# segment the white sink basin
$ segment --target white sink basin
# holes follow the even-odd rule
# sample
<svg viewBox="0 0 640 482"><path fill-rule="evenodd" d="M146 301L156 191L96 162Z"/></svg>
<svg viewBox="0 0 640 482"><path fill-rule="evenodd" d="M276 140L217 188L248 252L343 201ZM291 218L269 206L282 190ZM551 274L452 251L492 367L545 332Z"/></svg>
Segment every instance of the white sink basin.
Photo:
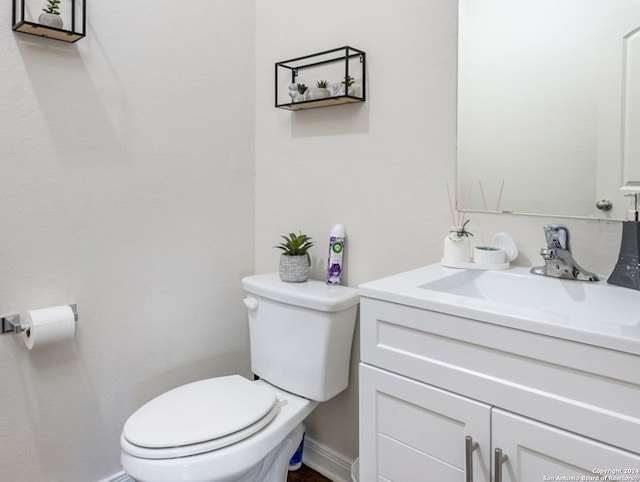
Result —
<svg viewBox="0 0 640 482"><path fill-rule="evenodd" d="M526 268L513 268L502 271L486 271L451 269L435 264L360 285L359 289L361 296L370 296L393 302L548 335L563 338L633 353L640 354L640 291L609 285L605 281L591 282L558 279L531 274Z"/></svg>
<svg viewBox="0 0 640 482"><path fill-rule="evenodd" d="M629 326L637 326L640 322L640 292L609 285L605 281L591 282L558 279L530 274L528 270L515 268L507 271L460 271L449 276L418 286L423 289L478 299L539 312L548 320L564 321L572 324L586 319L602 323Z"/></svg>

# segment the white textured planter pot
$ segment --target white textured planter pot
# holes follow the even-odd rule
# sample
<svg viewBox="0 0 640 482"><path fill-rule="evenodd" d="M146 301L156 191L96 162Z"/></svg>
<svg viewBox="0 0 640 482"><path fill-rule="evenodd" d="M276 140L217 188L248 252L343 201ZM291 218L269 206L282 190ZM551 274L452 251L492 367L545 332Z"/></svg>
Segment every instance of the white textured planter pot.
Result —
<svg viewBox="0 0 640 482"><path fill-rule="evenodd" d="M306 281L308 279L310 266L310 259L308 254L300 255L290 255L282 254L280 258L279 271L280 279L285 282L290 282L297 283Z"/></svg>
<svg viewBox="0 0 640 482"><path fill-rule="evenodd" d="M62 29L63 27L63 21L60 15L52 14L48 13L44 13L39 16L38 21L40 25Z"/></svg>
<svg viewBox="0 0 640 482"><path fill-rule="evenodd" d="M332 96L331 92L329 89L323 88L314 88L311 92L311 99L314 100L322 99L327 98Z"/></svg>

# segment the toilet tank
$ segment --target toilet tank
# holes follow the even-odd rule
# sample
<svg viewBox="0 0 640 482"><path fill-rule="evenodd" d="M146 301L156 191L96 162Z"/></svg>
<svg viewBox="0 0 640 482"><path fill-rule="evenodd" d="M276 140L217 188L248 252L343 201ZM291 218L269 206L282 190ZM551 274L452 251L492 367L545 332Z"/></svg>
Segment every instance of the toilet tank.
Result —
<svg viewBox="0 0 640 482"><path fill-rule="evenodd" d="M311 280L301 283L282 282L277 273L244 277L241 284L248 294L244 301L248 309L252 372L272 385L312 400L326 401L345 389L348 383L351 348L359 298L356 289L343 286L330 286L321 281Z"/></svg>

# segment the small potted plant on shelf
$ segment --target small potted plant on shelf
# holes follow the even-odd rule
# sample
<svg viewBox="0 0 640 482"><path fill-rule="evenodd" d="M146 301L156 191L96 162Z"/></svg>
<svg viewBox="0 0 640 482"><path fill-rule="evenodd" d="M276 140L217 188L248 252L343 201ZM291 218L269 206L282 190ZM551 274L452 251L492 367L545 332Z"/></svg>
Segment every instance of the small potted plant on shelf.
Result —
<svg viewBox="0 0 640 482"><path fill-rule="evenodd" d="M355 80L352 76L348 75L341 83L342 84L341 91L341 95L345 95L345 87L346 89L346 93L350 96L354 96L355 94L355 88L351 86L354 84Z"/></svg>
<svg viewBox="0 0 640 482"><path fill-rule="evenodd" d="M328 88L329 84L327 80L321 80L316 83L316 87L311 92L311 98L315 100L320 99L331 97L331 92Z"/></svg>
<svg viewBox="0 0 640 482"><path fill-rule="evenodd" d="M59 0L47 0L47 4L45 8L42 9L44 13L39 16L38 21L41 25L62 29L63 25L63 21L60 16L59 5L62 2Z"/></svg>
<svg viewBox="0 0 640 482"><path fill-rule="evenodd" d="M283 251L280 257L279 270L279 274L282 281L287 282L303 282L308 279L310 264L310 257L308 251L315 244L310 237L300 232L298 235L291 233L287 236L281 236L285 241L273 247Z"/></svg>
<svg viewBox="0 0 640 482"><path fill-rule="evenodd" d="M295 99L296 102L301 102L307 100L308 88L304 83L299 83L297 89L298 94Z"/></svg>
<svg viewBox="0 0 640 482"><path fill-rule="evenodd" d="M292 98L292 102L301 102L307 100L308 88L305 84L301 83L294 83L289 85L288 89L289 89L288 95Z"/></svg>

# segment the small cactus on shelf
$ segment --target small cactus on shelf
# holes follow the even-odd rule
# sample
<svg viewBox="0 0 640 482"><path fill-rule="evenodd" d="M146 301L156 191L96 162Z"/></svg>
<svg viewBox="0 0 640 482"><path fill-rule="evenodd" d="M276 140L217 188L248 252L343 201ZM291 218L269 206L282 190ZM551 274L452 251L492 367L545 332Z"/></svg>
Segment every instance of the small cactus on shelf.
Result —
<svg viewBox="0 0 640 482"><path fill-rule="evenodd" d="M329 84L329 82L325 80L319 80L321 81L317 81L316 86L318 88L327 88Z"/></svg>

